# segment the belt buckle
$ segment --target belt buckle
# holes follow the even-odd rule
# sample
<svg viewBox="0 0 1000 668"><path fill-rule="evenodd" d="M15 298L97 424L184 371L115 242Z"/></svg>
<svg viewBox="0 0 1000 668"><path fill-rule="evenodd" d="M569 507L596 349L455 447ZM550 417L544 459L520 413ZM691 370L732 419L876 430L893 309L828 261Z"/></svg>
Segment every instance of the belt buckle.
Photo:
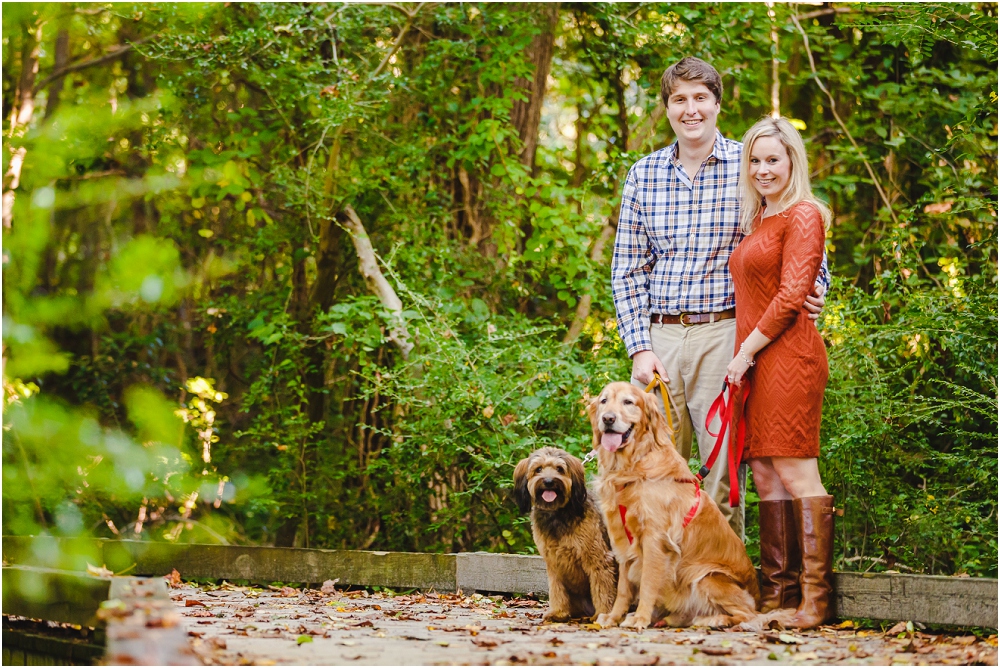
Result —
<svg viewBox="0 0 1000 668"><path fill-rule="evenodd" d="M684 327L690 327L695 325L696 323L688 321L689 322L685 322L685 316L689 317L696 314L686 313L682 312L679 317L680 324Z"/></svg>

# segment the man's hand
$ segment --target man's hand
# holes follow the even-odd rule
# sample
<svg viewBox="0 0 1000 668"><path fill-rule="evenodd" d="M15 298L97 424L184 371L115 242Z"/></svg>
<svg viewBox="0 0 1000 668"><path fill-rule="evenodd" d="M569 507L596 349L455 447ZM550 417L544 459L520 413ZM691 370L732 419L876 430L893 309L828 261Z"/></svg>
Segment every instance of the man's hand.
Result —
<svg viewBox="0 0 1000 668"><path fill-rule="evenodd" d="M827 289L821 284L816 282L812 293L806 297L806 301L804 307L808 312L809 319L817 321L825 304L825 300L824 295Z"/></svg>
<svg viewBox="0 0 1000 668"><path fill-rule="evenodd" d="M632 377L644 384L648 384L652 382L654 377L654 373L658 373L665 383L670 381L664 367L658 357L650 350L637 352L632 358L633 362Z"/></svg>

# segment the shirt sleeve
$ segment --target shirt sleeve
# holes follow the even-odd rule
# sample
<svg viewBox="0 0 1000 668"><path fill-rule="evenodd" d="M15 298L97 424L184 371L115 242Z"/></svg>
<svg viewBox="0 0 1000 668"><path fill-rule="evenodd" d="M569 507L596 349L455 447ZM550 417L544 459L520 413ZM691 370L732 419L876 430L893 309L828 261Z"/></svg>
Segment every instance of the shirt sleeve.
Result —
<svg viewBox="0 0 1000 668"><path fill-rule="evenodd" d="M822 217L814 207L808 204L803 204L796 207L789 217L783 239L781 276L779 289L758 323L757 328L764 336L773 341L793 323L803 309L803 303L815 284L824 255L825 233Z"/></svg>
<svg viewBox="0 0 1000 668"><path fill-rule="evenodd" d="M815 283L824 286L824 294L828 291L831 283L831 275L829 271L827 255L825 249L825 240L824 243L824 250L823 252L822 261L817 278Z"/></svg>
<svg viewBox="0 0 1000 668"><path fill-rule="evenodd" d="M649 333L649 292L650 278L654 257L649 239L645 229L645 219L638 193L638 185L634 166L626 177L623 190L611 268L612 278L612 291L616 312L618 330L630 357L638 352L652 349Z"/></svg>

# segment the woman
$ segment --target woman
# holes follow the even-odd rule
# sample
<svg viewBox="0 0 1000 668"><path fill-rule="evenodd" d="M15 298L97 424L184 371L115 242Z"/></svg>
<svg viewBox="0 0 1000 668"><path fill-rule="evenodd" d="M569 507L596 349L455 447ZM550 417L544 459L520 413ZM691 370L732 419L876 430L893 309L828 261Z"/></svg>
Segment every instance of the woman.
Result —
<svg viewBox="0 0 1000 668"><path fill-rule="evenodd" d="M816 279L822 260L830 210L812 194L804 142L787 119L765 118L745 134L740 173L741 195L741 230L747 235L733 253L729 265L735 287L737 310L737 351L727 370L730 382L740 385L746 375L752 390L744 409L746 424L746 450L759 496L762 590L762 612L788 607L786 626L811 629L827 620L833 612L832 587L833 498L825 491L818 468L820 418L828 368L824 343L802 306Z"/></svg>

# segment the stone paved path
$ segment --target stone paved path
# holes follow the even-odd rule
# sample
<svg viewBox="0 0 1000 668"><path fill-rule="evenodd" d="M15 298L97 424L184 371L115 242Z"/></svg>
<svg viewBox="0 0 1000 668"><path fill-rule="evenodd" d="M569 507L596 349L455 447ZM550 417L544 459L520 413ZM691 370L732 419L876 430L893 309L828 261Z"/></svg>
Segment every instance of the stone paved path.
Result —
<svg viewBox="0 0 1000 668"><path fill-rule="evenodd" d="M641 634L619 629L600 629L588 623L541 624L544 604L533 600L431 593L402 595L336 590L328 584L325 592L287 588L203 587L176 583L170 594L182 613L195 650L207 665L782 665L997 665L997 638L924 633L897 629L895 634L853 629L849 624L806 632L737 633L702 629L650 629Z"/></svg>

